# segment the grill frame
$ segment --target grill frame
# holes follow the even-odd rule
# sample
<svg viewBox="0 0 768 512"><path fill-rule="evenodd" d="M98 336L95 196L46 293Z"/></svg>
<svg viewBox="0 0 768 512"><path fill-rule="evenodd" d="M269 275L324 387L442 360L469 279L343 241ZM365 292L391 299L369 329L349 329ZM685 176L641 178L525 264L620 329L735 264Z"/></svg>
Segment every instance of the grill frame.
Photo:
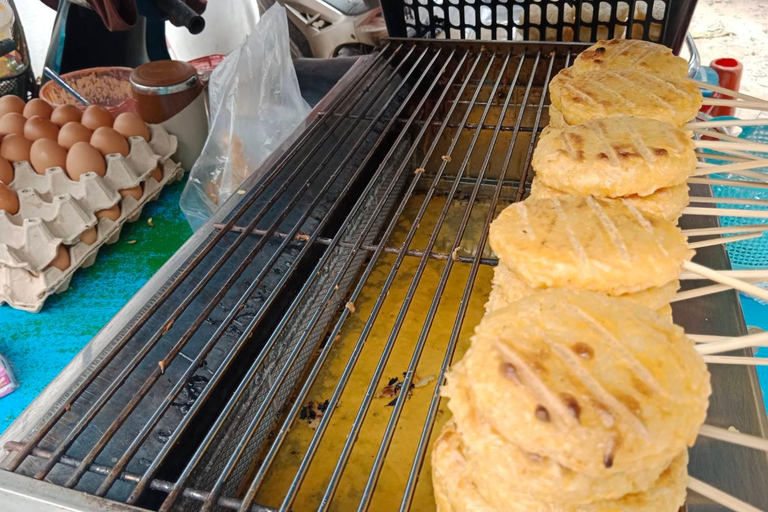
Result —
<svg viewBox="0 0 768 512"><path fill-rule="evenodd" d="M576 51L587 46L568 43L497 43L475 42L437 41L418 41L393 39L389 44L392 49L399 44L411 49L411 53L417 49L422 50L422 58L430 52L434 53L434 57L421 74L421 79L427 78L431 67L436 61L438 55L455 57L464 53L460 63L464 65L468 55L476 55L475 66L481 62L481 56L488 56L488 61L484 77L493 69L493 61L489 55L501 54L505 65L498 73L493 92L497 91L504 75L503 70L508 70L513 59L509 57L514 51L535 54L537 70L540 62L549 60L549 65L544 83L553 75L555 56L568 59L569 51ZM199 252L201 244L209 238L213 230L219 229L221 233L232 231L232 228L237 228L237 223L232 221L231 215L240 201L246 201L253 196L249 194L241 198L236 197L229 201L225 207L203 231L198 233L184 247L137 296L105 329L87 348L88 352L98 353L97 347L100 348L102 343L119 338L115 333L129 329L130 323L136 313L155 292L158 288L162 289L169 277L179 273L176 269L181 268L183 263L186 258ZM480 254L472 257L460 256L454 259L450 252L433 251L431 246L422 251L416 250L404 251L386 245L386 235L380 238L378 243L373 243L377 240L365 240L361 238L354 242L349 241L345 242L340 236L328 237L321 237L319 230L309 235L310 240L321 240L319 244L331 249L335 245L343 249L350 249L356 252L362 250L361 254L372 253L373 262L380 255L384 253L391 253L397 255L398 259L409 257L418 257L423 261L438 260L446 262L445 276L449 276L451 268L454 263L472 264L471 274L464 292L464 299L459 307L461 312L465 307L480 265L491 265L495 263L494 259L484 257ZM334 109L344 104L345 93L354 98L356 84L365 83L370 87L375 85L377 76L372 77L367 75L375 66L377 62L381 63L385 58L373 57L368 63L357 67L353 73L346 77L329 98L313 111L313 117L307 124L311 132L313 126L320 126L327 118L334 124L336 119L358 119L366 122L366 115L346 115L334 116ZM56 405L50 404L63 389L70 389L70 384L66 381L67 377L71 378L82 371L83 361L76 361L71 367L66 370L66 374L60 376L51 388L32 405L20 420L15 423L6 433L0 441L16 441L27 438L33 428L40 423L39 418L35 418L34 408L41 408L49 413L49 417L55 417ZM488 213L480 243L485 244L488 224L492 221L494 209L505 189L510 200L520 200L525 192L525 177L529 170L530 160L535 142L535 137L530 137L522 162L522 180L507 180L505 175L501 180L487 179L485 185L493 187L494 198ZM486 123L486 116L498 99L495 94L490 94L494 101L476 102L483 87L476 87L473 93L474 97L466 111L466 115L458 126L463 128L456 131L456 140L462 134L465 129L479 133L483 130L495 129L493 141L503 130L505 115L498 116L498 122L496 126ZM418 449L408 477L409 484L401 503L401 510L406 510L410 503L421 466L424 460L425 451L432 431L432 426L439 402L438 387L434 386L432 400L424 428L421 435ZM717 327L726 328L725 332L707 332L714 334L734 334L746 332L737 307L738 304L733 294L723 300L724 294L720 298L711 300L707 303L717 305L717 309L709 311L731 311L733 318L723 318L723 324ZM45 490L51 485L27 478L20 481L18 475L11 476L5 471L0 471L0 494L7 493L16 486L20 485L34 491L22 493L29 496L39 496L45 494ZM176 486L175 490L187 498L207 500L210 505L215 502L227 509L238 508L242 510L245 506L229 496L222 497L217 494L222 488L219 486L214 493L208 494L192 487L183 487ZM395 404L391 422L376 458L376 467L380 469L380 464L392 439L393 430L397 423L397 418L405 404L406 400L401 398L406 394L401 394ZM472 205L484 183L483 179L466 178L454 179L451 185L453 192L466 190L472 186L469 205ZM736 369L740 373L736 378L742 391L750 391L750 396L755 397L756 379L753 369ZM138 475L126 475L127 480L136 479L153 489L166 493L174 490L174 482L155 478L151 484L148 478L143 479ZM464 314L460 313L457 317L457 323L453 330L455 334L449 342L441 372L438 377L437 382L441 382L443 373L452 359L456 341ZM428 98L430 94L426 94L422 99L420 107L411 114L409 120L403 122L408 126L419 127L420 135L416 137L417 142L432 126L432 116L420 125L415 122L417 113L426 105L423 100ZM287 156L297 155L297 148L305 141L311 139L304 130L296 143L283 153L282 158L274 157L268 165L279 169L280 163L288 161ZM272 239L287 246L299 231L282 232L282 236L270 237L270 230L262 230L257 233L257 238L263 242ZM727 260L721 248L714 247L702 252L705 257L713 262L713 266L727 265ZM686 320L697 322L697 316L701 313L695 308L685 306L676 310L676 320L681 315L681 323L686 326ZM546 95L539 95L533 126L528 133L538 133L546 100ZM438 184L442 185L446 182L440 174L450 162L444 160L440 167L440 171L435 175L426 175L417 177L434 184L429 190L437 189ZM748 428L739 428L743 431L764 435L765 431L764 413L762 418L755 418ZM519 119L511 131L510 145L514 149L514 144L520 134L524 132L521 121L527 109L521 109L519 113ZM329 335L329 339L334 340L345 320L350 314L350 309L344 308ZM94 502L102 506L117 506L114 502L89 497L85 500L91 504L81 510L91 510ZM482 107L484 113L482 119L474 123L468 123L468 117L475 107ZM534 80L535 73L532 72L521 103L527 106ZM471 153L475 149L476 138L468 147L461 167L462 172L467 169ZM416 149L416 145L412 141L406 141L408 130L403 128L397 140L404 141L408 150ZM453 110L449 114L445 114L438 133L445 134L446 127L450 128ZM373 472L369 484L364 493L364 500L368 500L375 486L377 476ZM489 164L494 145L491 143L484 159L480 172L484 173ZM696 218L698 219L687 219L683 222L707 225L715 224L713 219ZM418 363L418 350L426 341L426 335L419 337L419 343L415 347L412 365ZM407 105L408 101L417 97L414 93L418 90L419 85L414 85L411 89L407 100L402 100L399 109ZM514 96L515 87L510 87L507 94L503 108L505 112ZM359 408L361 415L355 423L355 429L359 429L367 411L367 406ZM698 461L694 452L692 468L705 466L707 461L708 457ZM303 400L296 400L288 416L294 418ZM386 126L392 127L399 123L402 129L402 124L397 115L393 115ZM340 463L334 473L334 482L338 484L338 476L343 472L344 466ZM357 280L356 292L358 292L368 277L364 272L362 277ZM467 220L472 208L468 207L459 230L463 230L466 226ZM728 410L727 404L715 403L712 408L721 414L721 409ZM464 86L470 91L472 87L467 85L476 70L473 66L472 72L467 74ZM385 197L390 196L398 182L394 179L390 184L389 192L384 193ZM433 87L439 83L440 74L435 78L429 78L425 83L431 83ZM61 498L76 500L80 498L63 491ZM302 381L302 392L309 389L312 373L310 379ZM506 173L512 153L510 149L509 156L505 157L505 163L502 168ZM750 459L751 466L765 468L766 464L755 466L752 455L747 454L744 459ZM405 200L401 200L401 208L394 213L394 222L402 212L402 208L405 204ZM457 101L452 103L457 110L461 110L465 104L461 101ZM327 349L332 344L328 343L323 347L319 361L323 361L323 353L327 354ZM94 473L110 472L108 468L102 467L94 468ZM442 137L434 136L430 154ZM697 504L691 509L705 511L710 509L703 503L699 509ZM252 418L262 417L267 408L263 407ZM398 144L392 144L387 154L392 156ZM410 156L403 159L401 172L409 163ZM406 374L406 379L413 379L413 368L409 367L409 371ZM515 75L515 82L519 78L523 60L521 58L520 67ZM327 497L333 496L333 486L328 486ZM765 499L765 492L758 491L756 495L760 499ZM80 460L74 460L70 457L67 461L72 464L80 464ZM348 114L361 104L353 102ZM408 308L400 311L398 318L403 318ZM415 60L416 64L410 65L413 72L421 60ZM466 89L462 88L457 96L460 100ZM430 308L430 322L434 319L434 311ZM251 510L268 510L263 507L255 506ZM454 243L454 247L461 242L461 234ZM47 454L43 451L35 452L43 458ZM260 478L258 473L250 482L255 482ZM755 403L755 411L761 410L760 404ZM412 185L407 194L413 193L415 185ZM369 126L375 125L372 119L368 118ZM252 189L258 184L250 183L250 187L243 187ZM242 234L249 230L241 228L238 232ZM441 279L440 286L445 287L446 281ZM439 303L439 299L431 305L436 308ZM384 49L378 55L383 56L388 50ZM432 110L437 113L440 102ZM380 94L384 94L388 87L383 87ZM374 268L370 262L366 271ZM379 364L377 371L383 370L383 365ZM733 369L727 369L726 373L733 374ZM423 159L425 163L429 161L429 155ZM296 230L303 224L295 223ZM365 97L367 88L359 97ZM741 397L742 402L749 396L745 395ZM755 499L750 500L748 496L744 498L755 503ZM406 83L409 78L404 78L402 84ZM320 369L320 365L316 364L313 368ZM372 379L370 383L375 384L377 379ZM400 64L405 63L407 59L403 58ZM733 375L729 375L727 380L732 380ZM126 509L121 505L116 510ZM101 364L98 357L95 364ZM248 493L247 497L251 498L253 493ZM428 329L431 323L427 323L425 328ZM413 179L412 184L416 184L417 179ZM180 282L177 274L175 282ZM449 91L450 87L446 86L444 90ZM457 76L454 74L450 84ZM393 99L397 93L391 93ZM61 408L61 399L57 405ZM485 84L485 77L480 82ZM128 508L125 510L135 510L135 508ZM391 76L397 75L396 70ZM384 166L382 162L379 171ZM304 247L310 247L309 242ZM349 439L355 439L353 434ZM180 379L177 384L184 382ZM332 298L332 291L328 298ZM235 460L233 466L239 462ZM323 428L322 423L318 430ZM387 109L382 109L383 114ZM388 69L382 66L382 70ZM273 442L272 447L277 446ZM361 170L363 165L358 166ZM249 443L245 442L243 447ZM420 73L408 76L415 76ZM361 136L359 140L365 138Z"/></svg>

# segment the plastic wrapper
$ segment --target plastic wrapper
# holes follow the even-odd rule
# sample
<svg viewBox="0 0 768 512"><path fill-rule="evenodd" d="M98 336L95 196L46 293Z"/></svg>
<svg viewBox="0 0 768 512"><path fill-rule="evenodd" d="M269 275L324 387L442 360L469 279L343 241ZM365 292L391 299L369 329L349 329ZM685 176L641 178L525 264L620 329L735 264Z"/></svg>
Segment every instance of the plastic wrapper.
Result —
<svg viewBox="0 0 768 512"><path fill-rule="evenodd" d="M180 201L182 210L193 229L197 230L238 188L253 172L264 173L267 169L260 169L261 165L273 151L291 135L310 112L310 108L301 95L290 53L287 15L284 7L276 4L262 16L255 30L241 47L231 53L212 73L209 88L212 124L208 138L201 154L192 169Z"/></svg>
<svg viewBox="0 0 768 512"><path fill-rule="evenodd" d="M13 374L10 363L6 358L0 355L0 398L1 398L9 394L18 388L18 383Z"/></svg>

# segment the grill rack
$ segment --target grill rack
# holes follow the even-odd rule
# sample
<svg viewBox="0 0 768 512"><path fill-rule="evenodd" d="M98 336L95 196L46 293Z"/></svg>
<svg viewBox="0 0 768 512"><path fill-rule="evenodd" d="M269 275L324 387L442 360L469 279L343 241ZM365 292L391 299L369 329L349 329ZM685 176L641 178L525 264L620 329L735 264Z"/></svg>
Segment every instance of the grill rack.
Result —
<svg viewBox="0 0 768 512"><path fill-rule="evenodd" d="M216 219L185 263L84 374L22 443L12 427L3 438L10 453L3 466L25 477L0 471L0 491L45 476L58 488L71 487L116 501L159 510L273 510L254 502L285 439L346 322L355 314L355 303L380 259L394 255L384 288L391 286L405 258L418 258L420 262L370 381L320 503L323 511L331 506L386 366L427 265L439 260L444 266L404 376L404 390L411 384L456 262L469 267L436 382L454 358L479 271L497 262L485 249L488 225L502 207L524 197L535 136L546 123L546 84L583 46L564 44L461 43L393 40L357 72L259 184L230 203L232 210ZM387 296L382 288L327 409L281 507L289 511L327 431L337 403ZM423 474L428 445L440 408L438 385L433 385L402 495L394 509L409 510ZM365 511L371 504L403 411L411 403L404 392L397 396L357 507ZM272 285L232 344L221 347L220 340L231 334L227 325L270 278ZM415 250L410 246L431 200L447 197L427 243ZM392 245L389 237L417 195L425 197L402 244ZM172 419L178 394L188 393L189 380L207 371L210 375L185 413ZM732 367L723 377L755 390L752 370ZM759 475L766 465L748 451L739 458L744 469ZM752 403L748 425L736 425L742 432L761 430L760 406ZM474 251L461 253L470 223L482 226ZM224 319L195 338L219 303L225 304ZM297 340L281 341L293 317L305 317ZM727 489L755 504L766 501L765 490L745 490ZM200 366L215 349L224 350L214 371ZM177 424L160 446L146 447L173 420ZM435 248L442 225L454 239L445 249ZM217 418L194 436L194 423L207 413ZM731 320L721 326L728 335L744 331L744 325ZM137 382L121 402L121 375ZM209 281L195 273L210 254L214 263L205 272ZM736 301L715 304L737 319ZM694 450L692 469L706 465L712 455L698 456ZM254 341L256 328L266 325L268 338ZM443 223L456 209L461 215L457 225ZM158 388L168 374L172 377L170 392ZM306 176L305 166L317 155L322 158ZM305 194L312 195L310 207L298 209ZM237 239L250 252L237 258ZM295 183L295 196L286 204L284 197ZM120 366L127 352L135 363ZM303 277L289 291L294 273ZM141 464L142 456L152 452L149 464ZM722 256L722 248L711 248L710 254ZM208 307L195 305L202 295ZM283 359L267 359L282 350ZM154 346L160 349L162 357L153 357ZM313 289L313 275L323 285ZM230 258L239 269L227 268ZM193 310L185 322L185 308ZM324 216L311 215L317 207Z"/></svg>

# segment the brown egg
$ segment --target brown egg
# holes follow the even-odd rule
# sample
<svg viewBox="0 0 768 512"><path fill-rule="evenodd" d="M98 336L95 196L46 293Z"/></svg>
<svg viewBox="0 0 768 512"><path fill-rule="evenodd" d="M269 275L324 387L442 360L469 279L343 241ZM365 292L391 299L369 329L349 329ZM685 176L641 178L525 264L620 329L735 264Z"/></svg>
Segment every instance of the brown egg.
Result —
<svg viewBox="0 0 768 512"><path fill-rule="evenodd" d="M131 112L125 112L118 115L114 122L113 128L125 137L138 136L143 137L146 141L150 141L150 134L149 129L145 122L137 115Z"/></svg>
<svg viewBox="0 0 768 512"><path fill-rule="evenodd" d="M58 143L63 147L68 150L78 142L85 142L89 143L93 132L78 122L69 122L60 129L58 139Z"/></svg>
<svg viewBox="0 0 768 512"><path fill-rule="evenodd" d="M119 192L122 197L126 197L130 196L137 200L140 200L143 193L143 189L141 184L137 185L137 186L130 188L120 190Z"/></svg>
<svg viewBox="0 0 768 512"><path fill-rule="evenodd" d="M44 100L36 98L29 101L24 108L23 115L28 118L36 116L41 116L50 120L54 108Z"/></svg>
<svg viewBox="0 0 768 512"><path fill-rule="evenodd" d="M28 119L24 127L24 137L32 141L35 141L39 139L49 139L56 142L58 138L59 128L47 118L37 115Z"/></svg>
<svg viewBox="0 0 768 512"><path fill-rule="evenodd" d="M53 140L47 139L39 139L32 144L30 152L30 162L37 173L43 175L46 169L54 167L59 167L66 170L67 151Z"/></svg>
<svg viewBox="0 0 768 512"><path fill-rule="evenodd" d="M69 150L66 161L66 170L71 179L75 181L79 181L81 175L90 172L95 172L102 176L106 176L106 164L104 159L97 149L88 143L84 142L78 142Z"/></svg>
<svg viewBox="0 0 768 512"><path fill-rule="evenodd" d="M19 113L11 112L0 117L0 135L16 134L20 135L24 135L24 127L27 121L25 117Z"/></svg>
<svg viewBox="0 0 768 512"><path fill-rule="evenodd" d="M11 184L14 178L14 170L12 165L9 161L4 158L0 157L0 183L3 183L7 185Z"/></svg>
<svg viewBox="0 0 768 512"><path fill-rule="evenodd" d="M80 234L80 241L88 245L92 245L97 239L98 235L96 227L92 227L84 231Z"/></svg>
<svg viewBox="0 0 768 512"><path fill-rule="evenodd" d="M115 204L113 207L95 212L95 216L100 219L103 218L107 218L114 221L119 218L121 213L119 204Z"/></svg>
<svg viewBox="0 0 768 512"><path fill-rule="evenodd" d="M51 121L58 126L61 127L70 122L80 122L82 117L82 113L78 108L73 105L61 105L55 109L51 115Z"/></svg>
<svg viewBox="0 0 768 512"><path fill-rule="evenodd" d="M7 95L0 98L0 116L13 112L15 113L22 114L25 107L25 103L22 99L17 96L11 95Z"/></svg>
<svg viewBox="0 0 768 512"><path fill-rule="evenodd" d="M98 149L102 155L115 154L120 154L127 157L129 153L129 147L128 142L125 137L112 128L106 127L100 127L95 130L90 141L91 145Z"/></svg>
<svg viewBox="0 0 768 512"><path fill-rule="evenodd" d="M18 197L15 192L14 192L4 184L0 183L0 210L3 210L12 215L14 215L19 212L20 205Z"/></svg>
<svg viewBox="0 0 768 512"><path fill-rule="evenodd" d="M32 142L20 135L15 134L11 134L5 136L0 144L0 156L13 163L23 161L29 161Z"/></svg>
<svg viewBox="0 0 768 512"><path fill-rule="evenodd" d="M62 243L57 250L57 254L53 260L49 263L48 267L55 267L62 271L68 269L71 263L69 252L65 246Z"/></svg>
<svg viewBox="0 0 768 512"><path fill-rule="evenodd" d="M86 127L92 130L95 130L101 126L112 127L113 123L113 118L111 113L104 107L97 105L90 105L84 112L82 116L81 123Z"/></svg>
<svg viewBox="0 0 768 512"><path fill-rule="evenodd" d="M162 169L160 165L158 165L154 171L153 170L152 177L159 183L160 183L163 177Z"/></svg>

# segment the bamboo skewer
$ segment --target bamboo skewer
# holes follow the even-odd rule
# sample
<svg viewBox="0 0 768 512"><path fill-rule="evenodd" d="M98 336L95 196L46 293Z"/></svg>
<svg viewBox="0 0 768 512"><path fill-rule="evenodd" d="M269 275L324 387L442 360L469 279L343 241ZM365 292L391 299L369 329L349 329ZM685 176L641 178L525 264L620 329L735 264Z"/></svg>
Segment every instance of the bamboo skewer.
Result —
<svg viewBox="0 0 768 512"><path fill-rule="evenodd" d="M761 110L768 110L768 102L762 101L734 99L710 98L704 98L701 105L708 106L730 106L738 108Z"/></svg>
<svg viewBox="0 0 768 512"><path fill-rule="evenodd" d="M683 229L682 233L689 237L718 234L743 233L763 231L768 231L768 224L754 224L752 225L717 227L705 228L697 228Z"/></svg>
<svg viewBox="0 0 768 512"><path fill-rule="evenodd" d="M729 120L707 121L697 121L691 122L685 125L686 128L692 130L714 128L719 128L737 126L735 127L750 126L761 126L768 125L768 118L759 118L757 119L737 119Z"/></svg>
<svg viewBox="0 0 768 512"><path fill-rule="evenodd" d="M712 178L691 177L687 180L689 184L696 184L717 185L739 187L749 188L768 189L768 182L764 182L747 181ZM763 178L768 181L768 175Z"/></svg>
<svg viewBox="0 0 768 512"><path fill-rule="evenodd" d="M696 350L703 355L711 355L736 350L753 347L764 347L768 346L768 332L762 332L760 333L734 337L729 339L698 345L696 346Z"/></svg>
<svg viewBox="0 0 768 512"><path fill-rule="evenodd" d="M740 500L720 490L693 477L689 477L689 481L688 488L707 498L736 512L764 512L759 509Z"/></svg>
<svg viewBox="0 0 768 512"><path fill-rule="evenodd" d="M744 156L736 156L733 154L739 152L729 152L720 150L721 153L729 153L729 155L718 154L697 152L696 155L701 158L704 158L714 160L734 162L741 162L762 159L750 154L744 154Z"/></svg>
<svg viewBox="0 0 768 512"><path fill-rule="evenodd" d="M756 199L722 197L692 196L690 196L690 202L694 203L727 204L732 205L747 205L760 206L768 208L768 200Z"/></svg>
<svg viewBox="0 0 768 512"><path fill-rule="evenodd" d="M768 167L768 159L761 159L759 160L754 160L721 165L704 162L697 162L697 168L696 175L719 173L728 173L739 174L735 171L746 171L759 168ZM762 173L753 171L753 172L745 175L752 177L756 177L760 180L767 180L768 176Z"/></svg>
<svg viewBox="0 0 768 512"><path fill-rule="evenodd" d="M753 141L717 131L714 131L701 128L696 128L692 130L703 136L707 136L721 140L729 141L734 142L750 142L757 143Z"/></svg>
<svg viewBox="0 0 768 512"><path fill-rule="evenodd" d="M701 81L694 79L690 78L688 79L699 87L707 89L736 98L740 98L746 100L756 101L761 102L765 102L765 100L737 91L736 91L719 86L711 84Z"/></svg>
<svg viewBox="0 0 768 512"><path fill-rule="evenodd" d="M697 166L693 176L706 176L716 174L727 173L768 182L768 175L756 171L733 169L720 169L728 166L726 165L702 165ZM739 181L737 180L731 180L731 186L737 186L732 183ZM766 167L765 163L761 163L760 167Z"/></svg>
<svg viewBox="0 0 768 512"><path fill-rule="evenodd" d="M724 291L733 290L732 286L721 284L715 284L678 292L671 302L677 302L723 292Z"/></svg>
<svg viewBox="0 0 768 512"><path fill-rule="evenodd" d="M734 209L711 207L692 207L688 206L683 211L684 214L694 215L717 216L721 217L728 216L735 217L768 219L768 211L759 210Z"/></svg>
<svg viewBox="0 0 768 512"><path fill-rule="evenodd" d="M759 280L768 281L768 269L760 269L758 270L725 270L713 271L713 272L734 278L761 281ZM704 277L697 272L690 271L692 272L683 272L678 279L683 280L702 280L711 279L708 277Z"/></svg>
<svg viewBox="0 0 768 512"><path fill-rule="evenodd" d="M703 359L708 364L722 364L748 366L768 366L768 359L765 358L751 357L716 356L704 356Z"/></svg>
<svg viewBox="0 0 768 512"><path fill-rule="evenodd" d="M686 333L687 337L697 343L709 343L719 341L723 341L728 340L733 338L729 336L706 335L694 334Z"/></svg>
<svg viewBox="0 0 768 512"><path fill-rule="evenodd" d="M720 271L716 271L709 268L686 260L683 264L684 269L721 284L729 285L738 290L749 295L759 298L763 300L768 300L768 291L748 282L743 281L730 276Z"/></svg>
<svg viewBox="0 0 768 512"><path fill-rule="evenodd" d="M713 141L709 140L694 140L694 144L697 148L717 150L736 150L745 151L768 152L768 144L764 144L756 142L746 141L742 140L738 142L725 140L717 140Z"/></svg>
<svg viewBox="0 0 768 512"><path fill-rule="evenodd" d="M741 433L705 424L700 428L699 435L713 439L751 448L762 451L768 451L768 439Z"/></svg>
<svg viewBox="0 0 768 512"><path fill-rule="evenodd" d="M705 240L695 242L691 242L688 244L689 248L694 249L718 245L762 237L764 232L757 232L755 233L750 233L742 235L738 235L729 237L721 237Z"/></svg>

